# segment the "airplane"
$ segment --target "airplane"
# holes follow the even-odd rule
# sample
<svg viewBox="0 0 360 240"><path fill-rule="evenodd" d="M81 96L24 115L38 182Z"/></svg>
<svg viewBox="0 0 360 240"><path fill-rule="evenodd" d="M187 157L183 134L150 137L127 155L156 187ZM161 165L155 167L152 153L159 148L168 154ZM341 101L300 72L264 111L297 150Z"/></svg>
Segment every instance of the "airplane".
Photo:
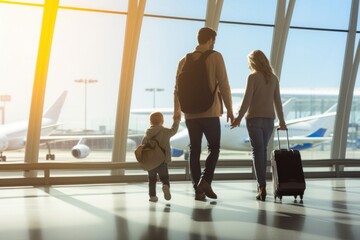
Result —
<svg viewBox="0 0 360 240"><path fill-rule="evenodd" d="M174 109L172 108L139 108L137 109L132 109L130 113L134 115L146 116L147 118L152 112L157 111L161 111L164 116L164 117L168 116L172 117ZM295 98L289 98L288 100L283 103L283 108L284 116L287 116L292 108L294 107L295 103ZM184 148L180 149L173 147L171 149L173 158L174 157L179 157L184 154ZM177 136L183 135L181 134L187 135L187 131L185 122L183 120L180 124ZM226 114L226 108L224 114L225 116ZM233 111L236 112L236 110Z"/></svg>
<svg viewBox="0 0 360 240"><path fill-rule="evenodd" d="M67 95L67 91L64 91L50 108L44 113L42 120L41 131L40 144L46 144L48 151L46 155L46 160L55 160L55 155L51 154L50 143L53 142L75 140L79 140L77 144L71 149L71 152L74 157L79 159L87 157L91 151L89 147L85 143L86 139L103 138L113 138L113 135L88 135L76 136L78 135L70 136L50 136L51 133L58 128L61 124L58 122L59 116ZM6 161L6 156L2 154L5 151L17 150L25 147L26 143L26 138L28 127L28 121L21 121L5 124L0 126L0 161ZM128 138L127 143L127 149L135 149L136 145L135 141Z"/></svg>
<svg viewBox="0 0 360 240"><path fill-rule="evenodd" d="M336 107L332 106L329 110L322 114L286 121L288 129L289 143L291 149L295 149L302 150L314 147L322 143L325 143L331 141L331 134L333 131L336 113L332 110ZM221 131L221 149L225 150L246 151L250 151L251 148L245 121L244 118L241 122L239 127L231 129L230 124L226 120L226 116L223 115L220 119ZM186 128L172 137L170 141L173 151L173 155L181 156L183 152L186 160L189 156L189 138L187 129ZM285 137L279 137L280 144L280 148L288 148L285 144L287 141ZM206 149L207 145L206 138L203 136L202 143L202 149ZM274 137L274 149L278 148L278 139Z"/></svg>

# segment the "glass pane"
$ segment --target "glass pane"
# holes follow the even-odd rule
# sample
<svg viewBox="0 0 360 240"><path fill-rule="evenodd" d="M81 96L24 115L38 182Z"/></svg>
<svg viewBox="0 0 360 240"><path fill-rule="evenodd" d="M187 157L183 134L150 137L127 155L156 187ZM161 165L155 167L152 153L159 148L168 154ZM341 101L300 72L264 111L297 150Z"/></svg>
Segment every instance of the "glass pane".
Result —
<svg viewBox="0 0 360 240"><path fill-rule="evenodd" d="M346 33L318 31L298 30L290 30L289 37L286 47L281 78L281 86L283 96L287 96L282 100L285 101L291 97L295 98L295 109L288 114L292 118L299 118L321 114L327 111L337 103L339 86L341 81L341 78L346 39ZM321 128L326 130L324 136L331 137L333 133L335 116L322 120L311 122L305 122L304 125L308 124L308 131L301 135L306 136L312 135L318 136L319 130ZM313 148L302 151L303 159L326 158L330 158L330 151L331 143L330 141ZM335 107L331 112L337 111Z"/></svg>
<svg viewBox="0 0 360 240"><path fill-rule="evenodd" d="M355 80L355 89L353 94L352 105L351 109L349 122L348 137L348 148L346 152L346 158L359 158L360 148L360 83L359 76L360 78L359 70L358 70L356 79ZM359 42L360 36L359 34L357 34L355 44L355 53L356 55L356 51L359 46Z"/></svg>
<svg viewBox="0 0 360 240"><path fill-rule="evenodd" d="M351 0L333 0L330 2L327 0L303 0L301 1L296 1L292 19L291 24L292 26L311 27L319 28L342 29L348 29L350 12L351 4Z"/></svg>
<svg viewBox="0 0 360 240"><path fill-rule="evenodd" d="M260 49L268 56L270 56L271 43L273 28L271 27L264 27L246 26L238 24L220 24L216 41L215 49L221 52L223 55L227 70L231 88L245 88L247 75L250 73L247 61L247 55L252 51L256 49ZM240 99L235 97L234 103L238 103Z"/></svg>
<svg viewBox="0 0 360 240"><path fill-rule="evenodd" d="M356 37L354 47L354 57L355 59L355 55L358 48L360 48L360 34L356 34ZM355 89L358 88L360 88L359 69L358 72L355 82Z"/></svg>
<svg viewBox="0 0 360 240"><path fill-rule="evenodd" d="M283 87L296 87L298 86L312 88L322 87L333 88L338 88L340 83L343 58L345 51L346 33L341 33L318 31L296 30L290 30L283 63L283 70L281 76L281 83Z"/></svg>
<svg viewBox="0 0 360 240"><path fill-rule="evenodd" d="M1 87L0 94L0 102L2 118L1 124L7 124L22 121L24 125L29 117L31 98L38 50L43 8L8 4L0 4L0 63L0 83ZM4 154L8 161L17 160L23 161L24 157L24 139L27 133L26 130L18 134L20 139L8 143L8 149L21 149L21 151L13 152L9 152L5 151ZM7 132L8 126L2 125L0 128L2 132ZM10 134L6 136L10 141Z"/></svg>
<svg viewBox="0 0 360 240"><path fill-rule="evenodd" d="M74 135L94 135L113 134L115 123L115 117L118 95L125 27L126 15L105 13L67 10L59 10L54 35L46 95L46 105L50 106L62 92L67 90L68 94L60 116L61 127L57 134ZM104 139L87 140L85 144L93 150L101 150L105 156L94 159L106 159L110 160L112 148L112 137ZM69 159L73 159L70 150L79 140L68 143L59 143L56 147L66 151L66 155Z"/></svg>
<svg viewBox="0 0 360 240"><path fill-rule="evenodd" d="M196 18L205 19L206 13L207 4L207 0L195 0L197 1L191 0L147 0L145 10L145 14L149 14L166 16L179 17Z"/></svg>
<svg viewBox="0 0 360 240"><path fill-rule="evenodd" d="M173 91L177 66L180 59L188 52L193 51L197 44L196 36L199 28L203 27L204 23L188 21L170 20L149 17L145 17L143 23L138 52L135 74L134 89L132 101L132 108L173 107ZM149 92L145 92L145 88L164 88L164 91L156 95L156 102L153 101L153 94ZM135 96L144 96L147 100L135 98ZM168 100L171 100L170 105Z"/></svg>
<svg viewBox="0 0 360 240"><path fill-rule="evenodd" d="M163 112L164 116L164 127L171 127L172 123L173 107L173 94L175 83L176 72L179 60L188 52L193 51L197 44L196 36L198 29L204 26L204 22L176 20L145 17L143 23L138 52L135 72L131 106L132 112L129 124L129 132L136 132L143 133L149 126L149 114L155 108Z"/></svg>
<svg viewBox="0 0 360 240"><path fill-rule="evenodd" d="M30 3L39 4L43 4L44 2L44 0L8 0L5 2L11 2L9 3L13 2L17 4L20 3Z"/></svg>
<svg viewBox="0 0 360 240"><path fill-rule="evenodd" d="M237 116L237 111L241 103L243 94L238 94L243 92L246 86L246 81L247 77L250 72L248 67L247 58L248 54L255 49L260 49L268 56L270 56L272 34L273 28L269 27L248 26L237 24L228 24L220 23L215 49L222 53L226 66L228 76L233 96L233 107L235 116ZM221 145L220 158L225 159L252 159L249 154L251 150L249 142L245 140L248 139L248 133L245 127L245 120L242 120L240 128L230 129L225 114L221 118Z"/></svg>
<svg viewBox="0 0 360 240"><path fill-rule="evenodd" d="M127 12L128 6L128 0L75 0L77 1L71 0L60 0L59 6L64 7L64 6L69 7L88 8L102 10L118 11Z"/></svg>
<svg viewBox="0 0 360 240"><path fill-rule="evenodd" d="M226 0L223 4L222 14L220 20L223 21L231 21L251 23L274 24L275 19L276 7L276 1L270 0L258 0L246 1L230 0Z"/></svg>
<svg viewBox="0 0 360 240"><path fill-rule="evenodd" d="M354 91L353 99L352 100L352 104L349 121L348 138L346 154L346 158L350 158L359 159L360 149L360 89L356 88Z"/></svg>

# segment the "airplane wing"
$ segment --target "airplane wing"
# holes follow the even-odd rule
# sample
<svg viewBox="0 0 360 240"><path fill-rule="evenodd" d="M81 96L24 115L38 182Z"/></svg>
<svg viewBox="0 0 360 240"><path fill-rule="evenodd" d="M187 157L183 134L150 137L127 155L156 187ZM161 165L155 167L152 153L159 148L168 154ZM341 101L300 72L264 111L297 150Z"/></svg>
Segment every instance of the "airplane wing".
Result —
<svg viewBox="0 0 360 240"><path fill-rule="evenodd" d="M332 137L290 137L289 140L289 144L291 149L297 150L301 150L310 148L318 145L324 143L330 142L332 139ZM287 148L287 139L285 138L280 138L280 145L282 149L285 148ZM277 141L278 140L274 141L274 147L277 148L278 148Z"/></svg>
<svg viewBox="0 0 360 240"><path fill-rule="evenodd" d="M71 154L76 158L80 159L85 158L89 155L91 151L89 147L85 144L87 139L113 139L115 135L51 135L47 136L40 136L40 144L46 144L49 152L46 157L47 161L48 159L55 160L55 155L50 153L50 143L72 141L79 141L71 150ZM127 150L134 150L141 140L144 134L135 134L133 135L129 135L127 141Z"/></svg>
<svg viewBox="0 0 360 240"><path fill-rule="evenodd" d="M285 120L286 118L289 114L291 110L291 108L292 110L295 104L295 98L291 98L289 99L284 103L283 104L283 112Z"/></svg>
<svg viewBox="0 0 360 240"><path fill-rule="evenodd" d="M113 135L51 135L49 136L41 136L40 139L40 143L41 143L60 142L73 140L90 139L107 139L112 138L115 136Z"/></svg>
<svg viewBox="0 0 360 240"><path fill-rule="evenodd" d="M298 150L302 150L306 149L311 148L320 144L330 142L332 139L332 137L289 137L289 141L290 149ZM285 137L280 137L279 139L280 143L280 147L279 148L278 138L274 138L274 149L287 149L288 147L287 138ZM245 138L247 139L244 139L244 143L248 143L250 142L249 138Z"/></svg>
<svg viewBox="0 0 360 240"><path fill-rule="evenodd" d="M286 125L289 126L294 125L299 123L308 122L314 120L328 117L337 115L336 114L336 112L328 112L318 115L311 116L298 119L290 120L286 121Z"/></svg>
<svg viewBox="0 0 360 240"><path fill-rule="evenodd" d="M48 136L41 136L40 139L40 143L43 144L49 143L60 142L75 140L81 141L81 143L83 143L88 139L113 139L114 137L114 135L50 135ZM129 135L128 137L130 141L135 143L137 140L138 139L143 137L145 135L141 134L136 134L132 135Z"/></svg>

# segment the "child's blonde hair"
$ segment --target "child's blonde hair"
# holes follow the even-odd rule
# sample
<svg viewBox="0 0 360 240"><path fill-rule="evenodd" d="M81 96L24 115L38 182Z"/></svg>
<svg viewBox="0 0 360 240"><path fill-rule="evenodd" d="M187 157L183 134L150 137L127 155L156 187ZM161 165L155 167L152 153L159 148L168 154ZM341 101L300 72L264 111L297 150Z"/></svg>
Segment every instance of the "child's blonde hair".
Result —
<svg viewBox="0 0 360 240"><path fill-rule="evenodd" d="M150 124L155 126L160 125L163 123L163 114L160 112L154 112L150 114Z"/></svg>

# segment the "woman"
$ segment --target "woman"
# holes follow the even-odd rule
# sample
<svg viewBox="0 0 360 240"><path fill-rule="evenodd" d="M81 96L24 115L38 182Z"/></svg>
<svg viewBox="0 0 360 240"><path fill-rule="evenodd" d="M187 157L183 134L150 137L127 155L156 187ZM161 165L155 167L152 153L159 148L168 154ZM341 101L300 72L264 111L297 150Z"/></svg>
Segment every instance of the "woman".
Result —
<svg viewBox="0 0 360 240"><path fill-rule="evenodd" d="M284 119L282 106L279 87L279 81L277 77L274 73L269 61L263 52L259 50L255 50L248 55L248 62L251 72L248 77L246 89L240 109L238 113L238 117L231 123L231 128L238 127L245 114L246 124L252 149L252 155L258 187L258 191L256 197L257 200L265 201L266 195L266 173L267 147L269 140L272 135L274 127L275 111L279 121L279 129L283 130L287 129Z"/></svg>

